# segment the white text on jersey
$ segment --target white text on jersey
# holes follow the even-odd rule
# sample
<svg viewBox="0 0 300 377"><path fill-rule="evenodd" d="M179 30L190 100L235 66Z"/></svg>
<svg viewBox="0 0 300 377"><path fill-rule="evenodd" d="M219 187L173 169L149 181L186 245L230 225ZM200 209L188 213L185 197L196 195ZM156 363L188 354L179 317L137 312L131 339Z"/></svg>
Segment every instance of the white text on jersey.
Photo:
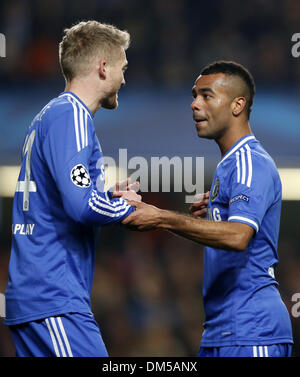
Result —
<svg viewBox="0 0 300 377"><path fill-rule="evenodd" d="M32 235L34 230L35 224L13 224L12 227L12 232L15 236L15 234L26 235Z"/></svg>

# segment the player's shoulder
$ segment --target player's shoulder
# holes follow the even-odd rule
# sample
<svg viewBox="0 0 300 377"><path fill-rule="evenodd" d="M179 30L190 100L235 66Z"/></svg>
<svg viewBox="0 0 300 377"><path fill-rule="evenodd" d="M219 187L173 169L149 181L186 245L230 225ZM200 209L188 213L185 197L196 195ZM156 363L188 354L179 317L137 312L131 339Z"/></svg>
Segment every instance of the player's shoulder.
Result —
<svg viewBox="0 0 300 377"><path fill-rule="evenodd" d="M47 133L50 128L56 126L60 119L65 123L65 119L70 116L71 117L73 113L73 109L72 104L65 99L66 98L58 97L54 98L47 103L35 117L32 123L32 126L35 122L39 127L43 134Z"/></svg>
<svg viewBox="0 0 300 377"><path fill-rule="evenodd" d="M82 131L80 132L84 132L89 127L87 126L92 120L92 115L84 104L73 93L69 92L63 92L57 97L52 99L41 111L37 116L36 119L40 121L42 126L43 131L42 131L44 135L47 134L50 129L55 132L59 132L63 128L65 129L69 127L73 128L75 127L77 132Z"/></svg>
<svg viewBox="0 0 300 377"><path fill-rule="evenodd" d="M265 149L261 143L255 138L249 145L249 149L247 159L251 159L253 172L261 176L277 178L279 175L275 162L268 152Z"/></svg>
<svg viewBox="0 0 300 377"><path fill-rule="evenodd" d="M53 123L59 118L70 116L74 115L74 108L71 102L72 101L69 101L67 96L63 96L61 95L55 98L54 98L46 105L42 111L42 116L43 120L49 124Z"/></svg>
<svg viewBox="0 0 300 377"><path fill-rule="evenodd" d="M230 152L219 165L222 174L229 178L233 174L237 175L237 180L242 182L250 181L253 177L258 176L266 178L269 177L277 180L279 176L276 165L273 159L257 139L253 136L250 136L243 139L232 148Z"/></svg>
<svg viewBox="0 0 300 377"><path fill-rule="evenodd" d="M63 92L57 97L52 99L41 111L39 115L45 120L49 121L53 121L60 117L66 116L70 116L76 120L80 120L81 118L89 120L92 120L93 116L89 110L77 96L71 92Z"/></svg>

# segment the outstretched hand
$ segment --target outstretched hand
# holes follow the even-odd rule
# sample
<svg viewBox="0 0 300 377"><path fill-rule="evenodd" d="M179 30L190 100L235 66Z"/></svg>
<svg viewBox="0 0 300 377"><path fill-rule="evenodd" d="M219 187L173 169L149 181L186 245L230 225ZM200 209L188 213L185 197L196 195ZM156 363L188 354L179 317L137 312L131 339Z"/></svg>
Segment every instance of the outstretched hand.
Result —
<svg viewBox="0 0 300 377"><path fill-rule="evenodd" d="M150 205L140 201L129 200L128 203L129 204L136 208L129 216L122 220L122 224L130 228L131 229L141 231L152 230L156 229L159 225L161 221L161 216L162 210L152 205Z"/></svg>
<svg viewBox="0 0 300 377"><path fill-rule="evenodd" d="M112 193L112 197L115 198L119 197L124 199L127 200L131 200L140 202L142 198L140 194L139 196L137 193L140 189L139 184L137 181L132 184L130 182L130 178L127 178L127 179L121 182L117 182L115 186L111 189Z"/></svg>

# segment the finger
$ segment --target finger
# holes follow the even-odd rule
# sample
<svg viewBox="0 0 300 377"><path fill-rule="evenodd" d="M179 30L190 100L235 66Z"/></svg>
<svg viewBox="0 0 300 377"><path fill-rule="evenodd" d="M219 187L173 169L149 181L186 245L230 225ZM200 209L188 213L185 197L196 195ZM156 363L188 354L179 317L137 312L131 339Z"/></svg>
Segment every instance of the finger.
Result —
<svg viewBox="0 0 300 377"><path fill-rule="evenodd" d="M138 192L140 189L140 184L137 180L135 183L129 185L129 190L134 190L132 191Z"/></svg>
<svg viewBox="0 0 300 377"><path fill-rule="evenodd" d="M197 202L202 201L205 195L206 194L200 193L202 194L196 194L194 197L194 202Z"/></svg>
<svg viewBox="0 0 300 377"><path fill-rule="evenodd" d="M196 201L190 204L190 206L196 206L194 207L201 205L207 205L209 201L209 198L203 197L203 199L199 201Z"/></svg>
<svg viewBox="0 0 300 377"><path fill-rule="evenodd" d="M210 191L208 191L204 193L196 194L194 197L194 202L198 202L206 199L210 199L209 198Z"/></svg>
<svg viewBox="0 0 300 377"><path fill-rule="evenodd" d="M193 212L193 216L199 217L203 217L206 216L207 210L207 208L203 208L203 209Z"/></svg>
<svg viewBox="0 0 300 377"><path fill-rule="evenodd" d="M119 189L121 192L121 190L125 191L129 189L130 181L132 180L129 178L127 178L120 183L120 187Z"/></svg>
<svg viewBox="0 0 300 377"><path fill-rule="evenodd" d="M196 202L190 204L190 207L198 207L202 205L204 205L208 203L208 199L203 199L203 200Z"/></svg>
<svg viewBox="0 0 300 377"><path fill-rule="evenodd" d="M206 214L207 210L207 207L205 206L200 208L199 208L192 211L189 211L190 214L194 216L197 216L202 214Z"/></svg>
<svg viewBox="0 0 300 377"><path fill-rule="evenodd" d="M123 194L123 192L121 191L115 191L112 193L112 197L121 197Z"/></svg>
<svg viewBox="0 0 300 377"><path fill-rule="evenodd" d="M126 179L122 181L117 183L116 186L116 191L125 191L129 189L130 182L131 180L130 178L126 178Z"/></svg>
<svg viewBox="0 0 300 377"><path fill-rule="evenodd" d="M193 212L196 210L200 209L206 206L207 206L208 203L204 202L206 201L202 201L200 202L194 203L190 205L189 210Z"/></svg>
<svg viewBox="0 0 300 377"><path fill-rule="evenodd" d="M139 208L143 208L141 207L145 206L145 203L133 200L128 200L128 202L127 200L128 204L134 207Z"/></svg>

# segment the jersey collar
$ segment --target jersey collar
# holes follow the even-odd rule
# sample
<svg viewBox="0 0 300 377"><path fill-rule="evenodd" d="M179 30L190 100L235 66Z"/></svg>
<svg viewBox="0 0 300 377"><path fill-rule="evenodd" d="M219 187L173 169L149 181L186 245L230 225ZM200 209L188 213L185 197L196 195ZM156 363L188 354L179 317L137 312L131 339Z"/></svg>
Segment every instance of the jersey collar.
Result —
<svg viewBox="0 0 300 377"><path fill-rule="evenodd" d="M94 118L94 114L91 113L91 112L84 102L76 95L73 92L69 91L63 91L59 96L59 97L64 96L70 96L76 101L80 103L88 113L92 119Z"/></svg>
<svg viewBox="0 0 300 377"><path fill-rule="evenodd" d="M231 155L243 145L247 142L251 140L256 140L255 136L252 134L248 134L237 141L226 153L220 162L218 163L217 167L223 162Z"/></svg>

